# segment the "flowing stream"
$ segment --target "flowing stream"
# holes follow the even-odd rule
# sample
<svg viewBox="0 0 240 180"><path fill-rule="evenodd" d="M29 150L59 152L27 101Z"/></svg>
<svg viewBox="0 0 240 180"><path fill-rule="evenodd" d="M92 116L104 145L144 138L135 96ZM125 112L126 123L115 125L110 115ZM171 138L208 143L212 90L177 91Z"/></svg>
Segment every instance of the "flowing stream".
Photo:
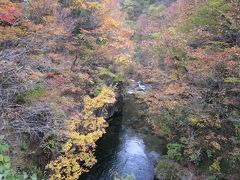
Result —
<svg viewBox="0 0 240 180"><path fill-rule="evenodd" d="M139 111L140 106L138 102L135 97L135 93L143 93L147 90L151 88L151 86L142 84L140 81L136 81L132 80L132 85L127 90L128 94L125 98L125 101L122 115L115 117L111 119L109 128L107 129L107 133L98 141L97 146L96 155L99 162L85 175L80 177L80 180L112 180L116 177L122 177L131 176L138 180L150 180L154 179L154 167L156 163L159 159L161 155L163 144L164 142L158 137L152 135L149 128L144 121L142 115Z"/></svg>

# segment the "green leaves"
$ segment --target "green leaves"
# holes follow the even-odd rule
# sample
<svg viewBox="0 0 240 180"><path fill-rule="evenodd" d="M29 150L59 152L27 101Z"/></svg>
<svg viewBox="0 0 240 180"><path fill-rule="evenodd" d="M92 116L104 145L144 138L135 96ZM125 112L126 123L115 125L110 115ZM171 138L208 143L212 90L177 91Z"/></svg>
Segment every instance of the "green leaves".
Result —
<svg viewBox="0 0 240 180"><path fill-rule="evenodd" d="M0 155L0 163L6 163L10 162L10 160L9 156L5 156L1 154Z"/></svg>
<svg viewBox="0 0 240 180"><path fill-rule="evenodd" d="M11 171L10 166L11 168L10 160L9 156L3 154L7 151L8 151L9 147L7 144L1 143L0 144L0 179L9 177L11 175ZM3 139L3 135L0 139L1 140Z"/></svg>
<svg viewBox="0 0 240 180"><path fill-rule="evenodd" d="M37 175L35 173L31 173L23 172L19 174L12 170L10 161L10 157L9 156L4 154L9 148L9 145L2 143L0 143L0 180L4 179L9 180L17 180L15 179L22 180L37 180ZM0 140L4 139L0 137Z"/></svg>
<svg viewBox="0 0 240 180"><path fill-rule="evenodd" d="M7 179L11 180L12 179L17 179L15 178L14 178L14 174L12 170L11 171L10 157L4 154L7 150L8 152L9 146L7 144L1 143L0 144L0 179Z"/></svg>
<svg viewBox="0 0 240 180"><path fill-rule="evenodd" d="M216 173L220 173L221 171L220 163L222 158L220 157L219 157L213 161L213 163L209 168L210 172Z"/></svg>
<svg viewBox="0 0 240 180"><path fill-rule="evenodd" d="M223 0L210 0L208 3L201 6L190 16L189 21L188 23L184 25L183 30L190 30L195 27L206 26L212 26L212 27L217 25L220 24L220 20L219 16L223 15L231 9L231 4Z"/></svg>
<svg viewBox="0 0 240 180"><path fill-rule="evenodd" d="M35 88L28 90L30 91L27 91L24 97L24 100L30 102L34 101L38 98L42 97L46 95L46 89L42 86L38 86L34 87Z"/></svg>
<svg viewBox="0 0 240 180"><path fill-rule="evenodd" d="M2 154L0 154L0 162L3 162L4 158Z"/></svg>
<svg viewBox="0 0 240 180"><path fill-rule="evenodd" d="M4 153L5 152L9 149L9 145L5 144L0 144L0 153Z"/></svg>
<svg viewBox="0 0 240 180"><path fill-rule="evenodd" d="M168 157L172 159L176 159L178 161L182 160L183 156L182 154L183 148L184 146L181 144L177 144L178 143L174 144L168 144L167 147L168 151L167 152Z"/></svg>
<svg viewBox="0 0 240 180"><path fill-rule="evenodd" d="M36 174L30 175L26 172L23 172L21 176L19 176L19 179L24 180L37 180L37 178Z"/></svg>

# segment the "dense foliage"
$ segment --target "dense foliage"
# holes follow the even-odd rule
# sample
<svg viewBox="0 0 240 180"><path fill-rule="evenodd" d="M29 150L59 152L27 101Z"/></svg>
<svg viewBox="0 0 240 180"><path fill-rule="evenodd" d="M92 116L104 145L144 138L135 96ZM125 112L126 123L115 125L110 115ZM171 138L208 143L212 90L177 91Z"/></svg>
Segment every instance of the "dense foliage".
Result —
<svg viewBox="0 0 240 180"><path fill-rule="evenodd" d="M240 157L240 26L239 16L240 8L239 0L161 0L98 0L1 0L0 5L0 179L78 179L81 174L87 172L97 161L95 155L96 141L103 136L108 125L106 119L110 117L108 110L118 99L124 76L128 71L131 78L150 83L153 88L139 97L148 107L143 114L155 134L167 139L166 155L156 167L163 172L163 179L179 179L179 174L187 169L195 177L201 179L239 179ZM133 179L128 177L114 177L118 179Z"/></svg>
<svg viewBox="0 0 240 180"><path fill-rule="evenodd" d="M240 96L239 92L240 52L240 42L239 1L212 0L192 1L178 1L173 3L157 13L148 13L149 11L142 11L141 15L137 14L137 19L134 25L136 32L134 38L137 45L135 52L135 70L145 81L153 84L155 88L144 96L140 96L149 106L149 115L147 120L152 126L155 132L169 141L167 154L167 158L172 159L181 164L188 167L195 175L204 179L211 175L215 177L228 178L239 178L239 114L239 104ZM137 3L133 0L127 2L126 6ZM145 6L141 8L151 8L151 1L148 7ZM133 13L137 12L129 10Z"/></svg>
<svg viewBox="0 0 240 180"><path fill-rule="evenodd" d="M124 24L124 20L118 2L114 0L93 1L83 0L41 0L21 1L1 0L0 5L0 133L4 138L0 143L0 147L9 146L9 150L5 152L0 151L0 179L18 179L25 172L23 179L45 178L56 179L76 179L83 173L88 171L97 161L94 155L97 140L103 135L108 124L105 120L111 116L107 111L115 102L115 96L119 98L120 86L123 76L123 70L127 69L130 61L128 54L131 50L131 43L129 39L132 33ZM104 112L99 115L99 111Z"/></svg>

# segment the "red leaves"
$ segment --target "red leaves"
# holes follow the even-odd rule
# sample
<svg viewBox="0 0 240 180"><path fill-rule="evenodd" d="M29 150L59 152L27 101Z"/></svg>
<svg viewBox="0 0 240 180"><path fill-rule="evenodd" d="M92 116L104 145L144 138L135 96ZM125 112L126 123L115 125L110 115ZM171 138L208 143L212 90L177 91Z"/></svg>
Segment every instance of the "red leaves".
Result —
<svg viewBox="0 0 240 180"><path fill-rule="evenodd" d="M0 24L5 25L10 25L10 26L14 24L16 20L20 17L20 13L16 5L12 3L0 3Z"/></svg>
<svg viewBox="0 0 240 180"><path fill-rule="evenodd" d="M67 77L62 74L54 74L49 80L48 78L48 83L52 85L59 85L64 84L70 81Z"/></svg>

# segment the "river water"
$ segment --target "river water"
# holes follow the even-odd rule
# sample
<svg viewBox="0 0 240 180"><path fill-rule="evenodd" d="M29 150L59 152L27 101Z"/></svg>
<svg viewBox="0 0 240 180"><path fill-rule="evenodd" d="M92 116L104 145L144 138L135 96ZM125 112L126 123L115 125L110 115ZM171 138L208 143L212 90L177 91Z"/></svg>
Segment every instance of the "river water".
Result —
<svg viewBox="0 0 240 180"><path fill-rule="evenodd" d="M122 177L131 176L138 180L150 180L154 179L154 167L156 163L160 158L163 151L163 140L151 134L150 129L143 120L142 115L139 110L139 103L136 99L134 94L138 91L144 94L144 90L150 88L136 81L135 92L132 87L128 89L128 94L125 99L125 104L123 108L123 112L121 116L118 116L111 119L109 128L107 129L107 133L98 141L97 146L96 155L98 162L90 171L90 172L80 177L80 180L112 180L116 177Z"/></svg>

